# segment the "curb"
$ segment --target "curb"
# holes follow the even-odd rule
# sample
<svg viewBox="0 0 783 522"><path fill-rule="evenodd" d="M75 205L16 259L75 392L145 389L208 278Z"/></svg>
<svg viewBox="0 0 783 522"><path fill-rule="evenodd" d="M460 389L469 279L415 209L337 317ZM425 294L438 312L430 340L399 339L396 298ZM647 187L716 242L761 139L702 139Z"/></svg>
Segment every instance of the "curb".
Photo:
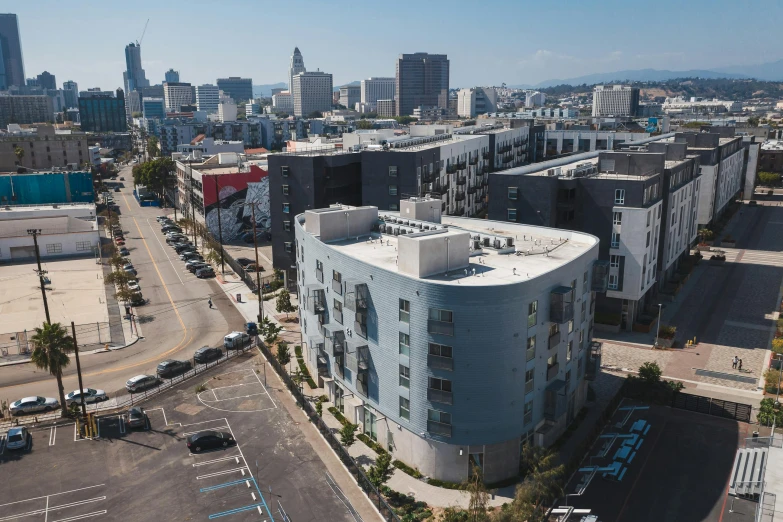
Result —
<svg viewBox="0 0 783 522"><path fill-rule="evenodd" d="M134 345L140 340L144 339L144 336L136 338L128 344L122 346L110 347L108 350L104 349L98 349L90 351L83 352L84 355L93 354L110 353L108 352L120 350ZM31 362L31 359L26 359L22 360L0 363L0 367L11 366L16 365L27 364Z"/></svg>

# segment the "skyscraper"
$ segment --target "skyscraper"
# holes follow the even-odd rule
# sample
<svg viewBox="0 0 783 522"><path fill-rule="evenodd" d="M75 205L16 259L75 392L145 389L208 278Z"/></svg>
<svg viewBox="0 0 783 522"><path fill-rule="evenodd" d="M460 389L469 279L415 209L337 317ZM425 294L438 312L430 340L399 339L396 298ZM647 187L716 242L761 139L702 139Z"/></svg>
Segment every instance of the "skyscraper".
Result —
<svg viewBox="0 0 783 522"><path fill-rule="evenodd" d="M70 80L63 83L63 92L65 100L65 106L68 108L74 108L78 107L78 86L76 82Z"/></svg>
<svg viewBox="0 0 783 522"><path fill-rule="evenodd" d="M248 78L232 77L227 78L217 78L217 88L233 99L236 104L245 101L253 99L252 86L252 79Z"/></svg>
<svg viewBox="0 0 783 522"><path fill-rule="evenodd" d="M180 112L182 105L188 105L193 102L191 85L190 83L172 82L163 83L165 104L167 112Z"/></svg>
<svg viewBox="0 0 783 522"><path fill-rule="evenodd" d="M45 71L37 76L38 86L42 88L47 89L53 90L57 89L55 76L47 71Z"/></svg>
<svg viewBox="0 0 783 522"><path fill-rule="evenodd" d="M218 107L220 96L219 97L220 90L217 86L209 84L206 84L195 87L196 93L196 103L198 111L203 111L207 113L213 113L218 112Z"/></svg>
<svg viewBox="0 0 783 522"><path fill-rule="evenodd" d="M17 14L0 14L0 90L5 90L10 86L17 86L21 87L25 86L25 77L18 21Z"/></svg>
<svg viewBox="0 0 783 522"><path fill-rule="evenodd" d="M165 82L169 83L167 82L175 83L180 81L180 76L178 71L173 70L173 68L171 68L166 72L165 73Z"/></svg>
<svg viewBox="0 0 783 522"><path fill-rule="evenodd" d="M306 72L306 68L305 68L302 55L298 47L295 47L294 52L290 58L289 73L289 80L288 84L289 92L293 93L293 77L301 72Z"/></svg>
<svg viewBox="0 0 783 522"><path fill-rule="evenodd" d="M439 55L424 53L399 55L396 66L396 109L397 115L411 115L414 108L421 106L429 107L436 106L444 109L448 107L449 77L449 61L446 55Z"/></svg>
<svg viewBox="0 0 783 522"><path fill-rule="evenodd" d="M291 93L293 101L294 115L298 117L305 117L316 111L321 112L328 111L332 108L333 86L332 74L320 72L301 72L293 77L293 88Z"/></svg>
<svg viewBox="0 0 783 522"><path fill-rule="evenodd" d="M140 90L140 88L149 86L149 82L146 78L144 69L142 68L140 52L140 45L131 43L125 47L126 71L124 74L125 88L125 93L134 90Z"/></svg>

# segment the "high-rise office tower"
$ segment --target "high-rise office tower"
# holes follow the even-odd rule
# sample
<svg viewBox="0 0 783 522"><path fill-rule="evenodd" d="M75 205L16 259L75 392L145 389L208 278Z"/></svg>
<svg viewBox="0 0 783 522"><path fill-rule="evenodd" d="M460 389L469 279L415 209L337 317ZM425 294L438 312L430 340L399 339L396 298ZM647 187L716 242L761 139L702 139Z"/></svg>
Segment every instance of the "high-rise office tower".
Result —
<svg viewBox="0 0 783 522"><path fill-rule="evenodd" d="M636 116L639 106L639 102L640 88L622 85L599 85L594 88L592 112L592 117L613 116L617 117L620 116L631 117Z"/></svg>
<svg viewBox="0 0 783 522"><path fill-rule="evenodd" d="M209 113L213 113L218 112L218 105L221 97L219 96L220 90L217 86L209 84L205 84L195 87L196 93L196 100L197 110Z"/></svg>
<svg viewBox="0 0 783 522"><path fill-rule="evenodd" d="M395 87L396 79L393 77L372 77L361 81L361 103L374 103L379 100L394 99L395 95Z"/></svg>
<svg viewBox="0 0 783 522"><path fill-rule="evenodd" d="M167 112L180 112L182 105L190 105L193 101L192 96L191 83L172 82L170 83L167 82L163 84L165 104Z"/></svg>
<svg viewBox="0 0 783 522"><path fill-rule="evenodd" d="M17 86L21 87L25 86L25 76L17 14L0 14L0 90L5 90L12 86Z"/></svg>
<svg viewBox="0 0 783 522"><path fill-rule="evenodd" d="M47 71L45 71L37 76L38 86L45 89L55 90L57 89L55 76Z"/></svg>
<svg viewBox="0 0 783 522"><path fill-rule="evenodd" d="M245 101L253 99L252 88L252 79L248 78L232 77L227 78L217 78L217 88L233 99L236 104Z"/></svg>
<svg viewBox="0 0 783 522"><path fill-rule="evenodd" d="M288 84L289 92L293 92L293 77L301 72L306 72L306 68L305 68L302 55L298 47L295 47L294 52L290 58L289 73L289 80Z"/></svg>
<svg viewBox="0 0 783 522"><path fill-rule="evenodd" d="M165 72L165 82L168 82L175 83L180 81L180 76L178 71L173 70L173 68L170 68L169 70Z"/></svg>
<svg viewBox="0 0 783 522"><path fill-rule="evenodd" d="M435 106L447 109L449 86L449 61L446 55L439 55L424 53L399 55L396 66L396 109L397 115L409 115L413 113L413 109L420 106L430 107Z"/></svg>
<svg viewBox="0 0 783 522"><path fill-rule="evenodd" d="M125 92L129 102L125 104L126 116L129 121L133 112L141 112L140 93L138 97L132 94L133 90L141 92L142 88L149 87L149 82L146 78L145 72L141 65L140 45L137 43L131 43L125 47L126 70L123 74L124 80Z"/></svg>
<svg viewBox="0 0 783 522"><path fill-rule="evenodd" d="M76 82L70 80L63 83L63 93L65 100L65 104L66 108L74 108L78 107L78 86Z"/></svg>
<svg viewBox="0 0 783 522"><path fill-rule="evenodd" d="M298 117L305 117L316 111L321 112L328 111L332 108L333 88L333 84L332 75L322 72L301 72L293 77L293 84L292 97L293 101L294 115Z"/></svg>

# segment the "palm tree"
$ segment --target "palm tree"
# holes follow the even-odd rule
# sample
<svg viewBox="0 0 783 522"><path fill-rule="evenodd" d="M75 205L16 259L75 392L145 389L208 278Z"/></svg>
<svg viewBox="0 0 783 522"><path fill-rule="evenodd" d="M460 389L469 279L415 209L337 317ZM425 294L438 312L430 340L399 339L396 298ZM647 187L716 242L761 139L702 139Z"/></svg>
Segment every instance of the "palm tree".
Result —
<svg viewBox="0 0 783 522"><path fill-rule="evenodd" d="M35 328L35 333L31 338L34 348L30 359L37 368L47 371L56 378L62 415L66 415L64 387L62 381L62 370L67 367L70 361L68 354L73 350L73 338L67 334L67 330L59 323L44 323L42 328Z"/></svg>
<svg viewBox="0 0 783 522"><path fill-rule="evenodd" d="M14 153L17 159L18 166L22 164L22 160L25 154L25 153L24 149L18 146L14 148Z"/></svg>

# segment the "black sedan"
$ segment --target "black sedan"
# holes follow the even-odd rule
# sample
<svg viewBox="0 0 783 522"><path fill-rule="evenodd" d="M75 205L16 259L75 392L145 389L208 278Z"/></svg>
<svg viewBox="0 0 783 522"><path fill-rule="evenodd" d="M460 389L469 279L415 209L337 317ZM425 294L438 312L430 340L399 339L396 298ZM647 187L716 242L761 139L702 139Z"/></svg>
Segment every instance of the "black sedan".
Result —
<svg viewBox="0 0 783 522"><path fill-rule="evenodd" d="M194 354L194 359L196 363L202 364L222 357L223 353L220 348L212 347L205 346L197 350Z"/></svg>
<svg viewBox="0 0 783 522"><path fill-rule="evenodd" d="M205 450L231 446L237 444L231 433L208 430L195 433L187 438L187 446L192 453L196 453Z"/></svg>
<svg viewBox="0 0 783 522"><path fill-rule="evenodd" d="M183 361L168 359L158 364L157 369L157 375L160 377L171 377L185 372L191 369L192 365L190 361Z"/></svg>
<svg viewBox="0 0 783 522"><path fill-rule="evenodd" d="M196 274L197 278L203 279L215 277L215 273L213 269L211 267L208 267L197 270L195 274Z"/></svg>
<svg viewBox="0 0 783 522"><path fill-rule="evenodd" d="M254 261L250 259L242 257L237 259L236 258L237 263L244 268L245 267L250 264L254 263Z"/></svg>
<svg viewBox="0 0 783 522"><path fill-rule="evenodd" d="M125 421L129 428L133 428L146 427L147 422L147 418L145 410L141 407L135 406L128 410Z"/></svg>

